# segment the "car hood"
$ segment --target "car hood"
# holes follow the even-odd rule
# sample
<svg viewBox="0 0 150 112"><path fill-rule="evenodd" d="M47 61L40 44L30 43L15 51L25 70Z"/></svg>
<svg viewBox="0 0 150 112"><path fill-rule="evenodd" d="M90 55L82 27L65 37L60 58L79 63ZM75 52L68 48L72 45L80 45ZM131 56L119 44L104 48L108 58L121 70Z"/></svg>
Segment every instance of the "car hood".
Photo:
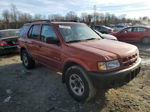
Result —
<svg viewBox="0 0 150 112"><path fill-rule="evenodd" d="M81 42L73 43L68 44L68 46L77 48L81 50L87 51L91 53L98 54L96 55L101 56L103 57L107 60L111 60L125 57L131 55L135 54L137 51L137 47L133 45L122 42L110 40L102 39L100 40L93 40Z"/></svg>
<svg viewBox="0 0 150 112"><path fill-rule="evenodd" d="M104 39L117 40L117 38L115 36L107 34L101 34L101 35Z"/></svg>

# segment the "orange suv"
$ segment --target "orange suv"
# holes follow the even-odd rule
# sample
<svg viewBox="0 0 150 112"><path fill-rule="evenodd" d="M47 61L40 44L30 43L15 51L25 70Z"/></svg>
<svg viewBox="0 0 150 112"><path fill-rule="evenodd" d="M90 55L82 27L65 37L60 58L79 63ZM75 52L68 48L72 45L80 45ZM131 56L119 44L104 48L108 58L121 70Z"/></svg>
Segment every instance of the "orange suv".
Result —
<svg viewBox="0 0 150 112"><path fill-rule="evenodd" d="M139 51L137 47L133 45L121 42L110 40L103 39L98 35L90 28L86 24L73 22L59 22L41 21L38 21L25 24L21 30L19 41L19 46L18 46L23 64L27 69L32 69L35 65L35 61L40 63L56 71L62 73L62 80L66 85L70 94L75 100L80 101L87 101L91 100L95 96L97 88L108 88L113 87L117 84L121 85L126 83L133 79L139 73L140 69L141 58L139 56Z"/></svg>

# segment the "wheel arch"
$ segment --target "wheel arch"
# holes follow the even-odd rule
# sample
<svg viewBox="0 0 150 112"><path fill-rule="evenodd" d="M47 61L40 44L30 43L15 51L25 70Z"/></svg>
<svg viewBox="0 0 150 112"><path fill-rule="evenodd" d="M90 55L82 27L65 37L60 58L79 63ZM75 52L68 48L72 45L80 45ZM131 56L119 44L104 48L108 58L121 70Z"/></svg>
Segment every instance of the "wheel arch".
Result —
<svg viewBox="0 0 150 112"><path fill-rule="evenodd" d="M84 65L80 63L78 63L74 61L69 61L65 63L62 70L62 82L65 83L65 74L68 68L75 65L82 67L84 70L88 70L88 68Z"/></svg>
<svg viewBox="0 0 150 112"><path fill-rule="evenodd" d="M21 55L23 50L26 50L26 48L22 47L20 49L20 57L22 61L22 55Z"/></svg>

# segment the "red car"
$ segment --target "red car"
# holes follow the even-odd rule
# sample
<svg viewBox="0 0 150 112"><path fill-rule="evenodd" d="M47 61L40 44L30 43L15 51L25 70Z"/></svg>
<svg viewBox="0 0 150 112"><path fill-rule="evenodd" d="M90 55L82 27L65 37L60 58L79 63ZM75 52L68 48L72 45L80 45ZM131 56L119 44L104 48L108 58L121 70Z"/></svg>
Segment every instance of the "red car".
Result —
<svg viewBox="0 0 150 112"><path fill-rule="evenodd" d="M145 44L146 44L150 43L150 27L146 26L131 26L133 27L129 27L125 28L118 32L113 33L111 34L115 36L119 39L118 40L122 41L131 42L141 42Z"/></svg>
<svg viewBox="0 0 150 112"><path fill-rule="evenodd" d="M113 87L117 84L124 84L136 77L140 70L141 59L139 55L139 51L137 47L133 45L117 41L102 39L91 29L86 25L82 23L68 22L52 22L44 20L43 21L39 21L25 24L22 29L20 35L18 48L19 48L21 59L24 66L28 69L34 68L35 62L38 62L51 68L57 72L62 72L62 80L66 85L71 96L78 101L88 101L92 99L96 94L96 90L99 90L99 88Z"/></svg>

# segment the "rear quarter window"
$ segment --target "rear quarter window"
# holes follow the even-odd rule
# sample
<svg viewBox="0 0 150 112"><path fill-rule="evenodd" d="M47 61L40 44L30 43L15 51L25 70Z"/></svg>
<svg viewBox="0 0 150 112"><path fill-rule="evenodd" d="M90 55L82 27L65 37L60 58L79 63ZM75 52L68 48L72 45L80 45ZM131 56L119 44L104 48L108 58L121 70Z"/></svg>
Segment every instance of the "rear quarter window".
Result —
<svg viewBox="0 0 150 112"><path fill-rule="evenodd" d="M30 26L28 25L24 25L21 29L20 27L20 32L19 36L22 37L26 36L26 35L28 31Z"/></svg>
<svg viewBox="0 0 150 112"><path fill-rule="evenodd" d="M147 30L144 28L140 28L139 26L138 31L139 32L145 32Z"/></svg>

